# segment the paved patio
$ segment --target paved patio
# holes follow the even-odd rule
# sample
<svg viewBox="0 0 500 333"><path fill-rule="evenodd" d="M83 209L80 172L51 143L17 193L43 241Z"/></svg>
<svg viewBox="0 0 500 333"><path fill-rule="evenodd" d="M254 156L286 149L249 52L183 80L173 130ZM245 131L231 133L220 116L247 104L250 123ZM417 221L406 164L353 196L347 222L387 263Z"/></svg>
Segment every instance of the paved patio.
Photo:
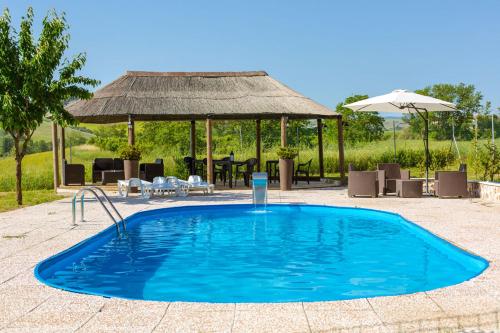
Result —
<svg viewBox="0 0 500 333"><path fill-rule="evenodd" d="M330 188L287 192L269 191L269 201L273 203L306 203L373 208L396 212L447 240L490 261L490 266L484 273L474 279L455 286L410 295L329 302L272 304L210 304L200 303L127 301L65 292L41 284L34 277L33 268L39 261L59 252L109 226L109 221L94 201L87 204L87 222L71 226L70 198L0 214L0 331L114 332L118 331L137 332L188 332L192 331L275 332L346 331L368 332L455 331L480 328L489 331L500 331L500 206L467 199L459 200L440 200L435 198L405 199L390 197L374 199L364 198L348 199L345 189ZM117 207L124 216L143 210L183 205L233 203L250 203L252 194L249 190L222 191L211 196L193 196L185 198L153 199L147 202L139 198L115 199Z"/></svg>

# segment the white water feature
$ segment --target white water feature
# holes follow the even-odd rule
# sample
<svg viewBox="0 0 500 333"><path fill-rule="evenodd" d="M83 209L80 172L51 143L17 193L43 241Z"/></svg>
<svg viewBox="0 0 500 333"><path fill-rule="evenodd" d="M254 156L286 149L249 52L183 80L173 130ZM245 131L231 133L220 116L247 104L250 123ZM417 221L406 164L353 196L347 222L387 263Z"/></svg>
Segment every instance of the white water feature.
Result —
<svg viewBox="0 0 500 333"><path fill-rule="evenodd" d="M267 206L268 196L268 176L266 172L254 172L252 175L252 193L253 203L255 207L255 212L261 211L265 211Z"/></svg>

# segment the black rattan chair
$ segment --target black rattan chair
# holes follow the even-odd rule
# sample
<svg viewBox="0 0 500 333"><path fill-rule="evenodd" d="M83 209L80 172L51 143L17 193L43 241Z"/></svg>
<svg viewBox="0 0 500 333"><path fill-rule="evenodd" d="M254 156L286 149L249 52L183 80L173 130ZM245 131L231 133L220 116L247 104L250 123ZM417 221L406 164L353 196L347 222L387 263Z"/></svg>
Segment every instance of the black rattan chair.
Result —
<svg viewBox="0 0 500 333"><path fill-rule="evenodd" d="M253 172L254 172L255 167L259 161L255 158L251 158L247 160L246 160L244 164L241 164L236 167L235 181L235 185L236 187L238 176L243 176L245 186L249 187L249 181ZM240 167L245 167L245 169L240 171Z"/></svg>
<svg viewBox="0 0 500 333"><path fill-rule="evenodd" d="M307 162L298 164L295 173L295 184L297 184L299 175L304 175L306 178L308 185L310 182L310 168L312 161L312 159L311 159Z"/></svg>

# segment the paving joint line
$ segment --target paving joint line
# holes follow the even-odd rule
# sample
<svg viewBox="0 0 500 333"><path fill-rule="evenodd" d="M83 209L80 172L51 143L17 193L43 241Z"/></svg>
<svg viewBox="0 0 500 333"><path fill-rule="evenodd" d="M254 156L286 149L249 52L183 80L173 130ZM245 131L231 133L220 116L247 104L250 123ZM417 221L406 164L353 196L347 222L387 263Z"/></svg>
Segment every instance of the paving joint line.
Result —
<svg viewBox="0 0 500 333"><path fill-rule="evenodd" d="M99 310L94 313L84 322L77 328L73 331L76 332L80 330L88 323L99 313L101 313L104 308L106 304L104 304L98 309Z"/></svg>
<svg viewBox="0 0 500 333"><path fill-rule="evenodd" d="M308 317L306 311L305 312L304 302L301 302L301 306L306 319L306 320L308 327L309 332L313 332L312 331Z"/></svg>
<svg viewBox="0 0 500 333"><path fill-rule="evenodd" d="M9 322L4 326L0 328L2 330L11 327L9 326L25 316L31 313L38 308L43 304L49 300L52 296L48 296L48 297L44 299L39 303L28 311L27 312L20 315L11 321Z"/></svg>
<svg viewBox="0 0 500 333"><path fill-rule="evenodd" d="M366 298L366 300L368 303L371 309L375 314L376 316L379 320L381 324L384 328L386 330L388 330L387 323L383 320L379 314L375 309L368 298Z"/></svg>
<svg viewBox="0 0 500 333"><path fill-rule="evenodd" d="M156 324L151 331L152 332L154 332L163 320L165 317L171 304L171 302L169 302L162 316L158 322Z"/></svg>
<svg viewBox="0 0 500 333"><path fill-rule="evenodd" d="M236 317L236 303L234 303L233 312L233 316L231 325L230 330L230 332L233 332L234 328L235 321Z"/></svg>

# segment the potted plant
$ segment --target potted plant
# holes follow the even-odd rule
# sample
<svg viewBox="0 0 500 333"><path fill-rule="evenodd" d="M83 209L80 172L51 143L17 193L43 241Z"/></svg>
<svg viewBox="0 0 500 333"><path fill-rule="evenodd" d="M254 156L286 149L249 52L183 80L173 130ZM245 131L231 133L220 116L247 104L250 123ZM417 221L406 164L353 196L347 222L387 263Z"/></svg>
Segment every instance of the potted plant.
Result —
<svg viewBox="0 0 500 333"><path fill-rule="evenodd" d="M285 191L290 190L293 182L293 160L298 154L297 149L285 147L278 148L277 154L279 158L280 182L280 190Z"/></svg>
<svg viewBox="0 0 500 333"><path fill-rule="evenodd" d="M136 146L132 145L124 146L120 152L120 158L124 160L124 173L125 179L138 178L139 174L139 161L141 157L141 152Z"/></svg>

